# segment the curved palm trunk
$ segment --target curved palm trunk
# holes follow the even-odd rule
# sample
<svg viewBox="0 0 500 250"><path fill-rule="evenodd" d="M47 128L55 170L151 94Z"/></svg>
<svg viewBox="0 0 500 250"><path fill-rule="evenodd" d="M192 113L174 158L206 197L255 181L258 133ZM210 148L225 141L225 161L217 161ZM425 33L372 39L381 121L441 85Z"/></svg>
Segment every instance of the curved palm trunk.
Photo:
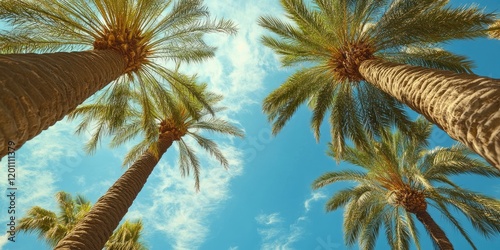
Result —
<svg viewBox="0 0 500 250"><path fill-rule="evenodd" d="M72 232L63 238L54 249L70 249L101 250L104 246L106 242L127 212L134 200L145 184L149 176L161 157L173 143L174 137L170 131L161 135L157 143L158 156L155 156L151 151L146 151L108 190L97 202L86 216L72 231Z"/></svg>
<svg viewBox="0 0 500 250"><path fill-rule="evenodd" d="M424 116L444 130L453 138L463 143L483 157L494 166L500 170L500 80L469 74L461 74L447 71L386 62L379 60L366 60L359 66L359 71L366 80L380 89Z"/></svg>
<svg viewBox="0 0 500 250"><path fill-rule="evenodd" d="M12 54L0 55L0 112L2 116L0 120L0 159L7 154L8 141L14 141L16 149L21 147L26 141L34 137L63 117L90 96L124 73L126 66L126 62L123 56L112 50L96 50L82 52L35 54Z"/></svg>
<svg viewBox="0 0 500 250"><path fill-rule="evenodd" d="M415 214L417 218L424 226L430 234L433 239L437 244L441 250L452 250L454 249L451 243L444 232L436 223L428 213L427 211L422 211L424 212L419 212L415 213Z"/></svg>

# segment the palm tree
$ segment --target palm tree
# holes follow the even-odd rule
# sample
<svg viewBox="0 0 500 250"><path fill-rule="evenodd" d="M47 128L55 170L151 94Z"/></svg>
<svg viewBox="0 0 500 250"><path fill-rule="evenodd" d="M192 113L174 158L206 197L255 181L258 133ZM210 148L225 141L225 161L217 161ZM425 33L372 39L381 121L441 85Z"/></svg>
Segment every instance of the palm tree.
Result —
<svg viewBox="0 0 500 250"><path fill-rule="evenodd" d="M13 54L0 55L0 112L2 116L0 123L0 158L7 154L7 141L13 141L17 148L62 118L90 96L111 82L112 91L117 91L124 86L140 85L145 95L155 95L158 85L143 85L144 78L156 78L159 82L172 77L172 71L164 66L168 61L200 62L213 56L215 48L206 44L202 39L204 34L214 32L235 33L235 28L232 22L224 20L212 20L207 9L200 0L167 1L161 0L50 0L44 1L22 0L2 0L0 4L0 20L10 25L7 30L0 30L0 51ZM182 82L169 80L174 89L193 87ZM25 52L41 52L45 54L15 54Z"/></svg>
<svg viewBox="0 0 500 250"><path fill-rule="evenodd" d="M124 166L131 165L125 172L98 201L89 213L75 229L61 241L55 249L101 249L113 230L126 213L164 153L176 141L179 149L179 164L182 175L188 175L193 171L195 180L195 188L199 190L200 161L185 139L186 136L190 137L219 161L224 167L228 168L228 162L216 143L202 135L201 131L206 131L242 137L243 132L223 119L215 117L211 112L201 104L193 99L189 102L184 102L165 93L171 105L165 106L156 105L155 100L151 98L150 103L140 103L141 93L137 91L132 91L126 94L132 104L123 109L126 123L116 123L112 117L107 116L109 110L113 110L113 103L107 102L105 98L100 98L95 103L79 106L69 117L83 116L77 131L82 132L92 125L97 125L93 130L93 134L86 147L87 151L92 152L96 147L100 137L109 134L113 135L110 145L115 147L142 134L144 139L131 149L124 158ZM200 91L205 93L203 98L212 106L221 100L222 97L205 91L206 85L198 85ZM188 77L177 73L177 77L193 83L197 80L193 77ZM214 107L213 112L219 112L224 108Z"/></svg>
<svg viewBox="0 0 500 250"><path fill-rule="evenodd" d="M36 206L29 209L26 216L20 219L18 228L17 229L22 232L33 232L37 233L39 238L45 240L50 247L55 247L60 240L71 231L74 227L90 210L92 206L90 201L79 195L74 198L66 192L61 191L56 194L56 199L59 205L59 209L58 213ZM140 236L142 229L142 223L140 220L133 222L126 220L113 234L107 243L105 249L110 250L126 249L137 250L145 250L146 248L140 240ZM130 246L127 248L119 248L122 246Z"/></svg>
<svg viewBox="0 0 500 250"><path fill-rule="evenodd" d="M450 177L461 174L475 174L490 177L499 177L500 173L494 168L475 158L473 153L466 147L460 144L447 148L426 149L432 126L429 122L419 119L414 126L416 135L411 138L398 131L393 133L387 128L379 140L370 140L367 149L359 149L348 146L341 158L347 162L362 168L362 171L349 169L326 173L313 182L313 188L317 189L339 181L356 182L355 186L345 188L335 193L326 204L327 211L332 211L344 206L344 237L347 244L352 245L357 239L361 249L373 249L380 230L384 232L392 249L409 249L410 237L416 246L420 250L419 236L415 223L415 218L422 223L440 249L453 249L452 244L442 229L431 216L428 207L432 207L444 215L458 230L474 249L477 249L472 240L461 224L451 213L450 209L456 209L468 218L474 228L486 237L500 233L500 200L460 187ZM335 151L330 147L329 154L333 157L337 156Z"/></svg>
<svg viewBox="0 0 500 250"><path fill-rule="evenodd" d="M500 170L500 80L480 77L471 74L472 63L463 57L435 46L451 40L485 36L488 25L494 22L494 14L484 14L476 7L446 8L447 0L335 0L313 0L310 6L299 0L280 0L291 23L271 16L260 17L259 24L274 33L276 37L268 35L262 38L263 43L280 55L282 65L288 67L297 65L302 67L264 100L263 109L272 123L274 134L278 133L302 103L307 101L313 111L311 125L317 140L320 136L320 125L330 109L329 119L334 147L340 157L346 146L346 139L350 139L357 146L363 146L385 126L394 125L405 134L412 130L400 102L407 105L443 129L453 138L467 145Z"/></svg>

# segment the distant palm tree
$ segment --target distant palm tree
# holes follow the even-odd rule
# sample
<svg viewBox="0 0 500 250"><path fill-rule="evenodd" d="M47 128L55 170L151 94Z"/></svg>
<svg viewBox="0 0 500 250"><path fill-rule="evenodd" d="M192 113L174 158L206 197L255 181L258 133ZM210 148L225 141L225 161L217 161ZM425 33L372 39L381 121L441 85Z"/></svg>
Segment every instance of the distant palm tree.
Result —
<svg viewBox="0 0 500 250"><path fill-rule="evenodd" d="M59 205L59 211L58 213L36 206L29 209L26 216L20 219L18 229L21 232L36 232L39 238L45 240L50 247L55 247L58 242L73 229L76 224L89 212L92 206L90 202L83 197L79 195L74 198L66 192L61 191L56 194L56 199ZM128 249L133 250L143 250L147 249L141 241L140 237L142 229L142 224L140 220L133 222L126 220L113 234L107 243L105 249L110 250ZM125 246L128 248L123 248Z"/></svg>
<svg viewBox="0 0 500 250"><path fill-rule="evenodd" d="M6 30L0 30L0 52L7 53L41 52L45 54L8 54L0 55L0 112L2 116L0 123L0 158L7 154L7 141L14 141L17 148L59 120L94 93L113 81L109 91L113 91L120 102L120 89L128 87L140 88L146 97L157 94L158 84L144 84L144 82L155 82L144 79L156 78L159 83L166 79L175 89L185 88L192 89L189 84L171 79L172 71L164 66L169 61L199 62L213 56L215 48L206 44L202 39L204 34L214 32L235 33L235 26L229 21L223 20L217 21L210 18L208 10L200 0L167 1L161 0L46 0L42 1L24 0L2 0L0 4L0 20L10 25ZM79 50L79 52L59 52ZM193 91L192 95L200 96Z"/></svg>
<svg viewBox="0 0 500 250"><path fill-rule="evenodd" d="M409 249L410 237L414 242L417 249L421 249L419 242L419 235L414 221L414 217L422 223L440 249L453 249L452 244L442 229L431 216L428 207L432 207L444 215L458 230L474 249L477 249L467 232L450 211L457 210L470 220L473 227L482 234L487 237L500 233L500 200L460 187L450 177L461 174L476 174L489 177L500 177L500 173L494 168L476 159L469 149L461 145L445 148L426 149L432 125L420 118L415 127L416 136L410 138L397 131L392 133L390 129L386 129L380 140L370 140L366 150L347 147L341 159L362 168L362 171L349 169L326 173L313 182L313 188L317 189L339 181L356 182L355 186L342 189L334 194L326 205L327 211L332 211L344 206L344 237L347 245L353 245L357 240L361 249L374 249L376 240L380 231L384 232L392 249ZM329 153L333 157L338 156L331 147Z"/></svg>
<svg viewBox="0 0 500 250"><path fill-rule="evenodd" d="M186 175L193 171L195 180L195 188L199 191L199 184L200 162L194 151L185 140L186 136L190 137L219 161L224 167L228 167L228 162L214 141L205 137L201 132L205 131L243 137L243 132L223 119L216 117L200 103L193 99L189 102L184 102L165 93L170 104L166 106L158 105L153 98L147 103L140 103L141 93L134 91L127 93L128 100L133 103L123 110L126 123L117 125L112 117L106 115L114 108L104 98L100 99L96 103L80 106L71 114L70 119L81 115L82 121L78 128L79 132L85 131L89 126L94 125L93 135L87 145L88 152L94 150L100 137L112 133L111 147L116 147L142 134L144 139L130 150L125 157L124 165L131 165L127 170L99 200L79 225L67 236L60 242L56 249L101 249L113 230L124 216L163 155L173 143L177 142L179 150L179 164L182 175ZM220 101L222 97L205 91L206 85L197 85L198 90L204 94L204 98L211 106ZM196 79L177 73L176 77L195 83ZM223 111L221 107L213 107L214 112Z"/></svg>
<svg viewBox="0 0 500 250"><path fill-rule="evenodd" d="M273 126L273 133L278 133L302 103L307 102L313 111L311 126L318 141L320 136L320 126L328 111L333 146L339 156L345 150L347 138L362 147L373 136L377 136L383 126L394 125L404 133L411 133L410 123L400 103L406 104L446 131L453 138L467 145L500 169L500 110L500 81L471 75L472 63L463 57L435 46L451 40L484 36L488 25L494 22L494 14L482 14L477 7L446 8L447 0L369 0L347 1L313 0L310 5L301 0L280 0L290 23L272 16L260 17L259 24L274 33L277 37L265 35L262 42L280 55L282 65L287 67L298 66L302 67L278 88L265 98L263 108ZM433 70L409 65L426 66Z"/></svg>

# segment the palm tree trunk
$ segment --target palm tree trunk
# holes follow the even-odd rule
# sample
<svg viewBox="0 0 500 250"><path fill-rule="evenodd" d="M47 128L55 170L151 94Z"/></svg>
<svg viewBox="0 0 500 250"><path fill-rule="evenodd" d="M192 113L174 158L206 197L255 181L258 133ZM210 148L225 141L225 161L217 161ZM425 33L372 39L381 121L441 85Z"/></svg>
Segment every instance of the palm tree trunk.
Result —
<svg viewBox="0 0 500 250"><path fill-rule="evenodd" d="M494 166L500 170L500 80L461 73L386 62L379 60L366 60L359 66L359 73L369 82L422 115L445 131L453 138L463 143L483 157Z"/></svg>
<svg viewBox="0 0 500 250"><path fill-rule="evenodd" d="M173 143L174 137L171 132L165 132L160 137L157 143L158 156L148 150L122 175L96 203L82 221L76 225L72 232L63 238L54 249L70 249L101 250L104 246L106 242L127 212L132 203L143 187L161 157Z"/></svg>
<svg viewBox="0 0 500 250"><path fill-rule="evenodd" d="M14 141L16 149L20 148L26 141L34 137L59 120L93 94L124 73L126 66L125 58L114 50L95 50L82 52L35 54L12 54L0 55L0 112L2 116L0 120L0 159L7 154L8 141Z"/></svg>
<svg viewBox="0 0 500 250"><path fill-rule="evenodd" d="M418 220L422 223L441 250L452 250L454 249L451 243L444 232L436 223L428 213L428 212L424 210L425 211L415 213L416 216Z"/></svg>

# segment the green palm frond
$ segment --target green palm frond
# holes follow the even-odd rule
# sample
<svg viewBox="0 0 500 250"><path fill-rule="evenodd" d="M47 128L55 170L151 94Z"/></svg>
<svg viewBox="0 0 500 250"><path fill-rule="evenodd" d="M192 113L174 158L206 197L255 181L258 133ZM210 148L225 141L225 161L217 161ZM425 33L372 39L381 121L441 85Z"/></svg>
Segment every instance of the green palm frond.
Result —
<svg viewBox="0 0 500 250"><path fill-rule="evenodd" d="M349 170L346 170L342 171L331 172L324 174L314 181L312 185L313 188L316 189L323 187L327 185L332 184L339 181L353 180L362 183L366 181L367 177L366 173L365 173L358 171Z"/></svg>
<svg viewBox="0 0 500 250"><path fill-rule="evenodd" d="M460 211L468 218L475 229L485 236L490 236L500 232L500 202L496 199L470 191L462 189L440 187L435 190L443 197L438 197L446 203L455 207Z"/></svg>
<svg viewBox="0 0 500 250"><path fill-rule="evenodd" d="M448 51L434 47L429 48L425 47L411 47L404 50L399 51L393 54L389 52L383 54L384 58L391 61L404 64L417 65L432 68L450 70L457 72L464 73L472 73L472 68L474 68L473 62L469 60L464 56L458 55Z"/></svg>
<svg viewBox="0 0 500 250"><path fill-rule="evenodd" d="M141 241L143 225L142 220L132 221L127 220L117 228L106 244L104 249L109 250L123 250L127 249L132 250L147 250L145 243Z"/></svg>
<svg viewBox="0 0 500 250"><path fill-rule="evenodd" d="M27 212L26 216L20 219L17 229L18 231L30 233L33 232L37 234L39 239L44 238L47 232L57 224L57 215L51 211L42 208L37 206L30 208Z"/></svg>
<svg viewBox="0 0 500 250"><path fill-rule="evenodd" d="M417 249L419 250L421 249L419 237L419 233L416 226L414 221L414 217L409 213L408 212L404 212L404 219L408 226L408 228L410 235L414 242Z"/></svg>
<svg viewBox="0 0 500 250"><path fill-rule="evenodd" d="M344 207L344 238L347 245L358 244L361 249L376 249L375 244L378 235L383 233L392 249L409 249L412 240L417 249L421 249L419 241L420 237L416 226L414 210L406 210L405 204L398 201L397 194L403 190L417 191L424 195L425 205L436 208L455 227L474 249L477 249L470 236L464 228L464 223L457 220L456 215L451 213L451 209L458 211L467 218L476 230L487 238L500 234L500 200L468 190L455 183L451 177L461 174L475 174L486 177L496 177L500 175L497 170L478 159L476 155L463 145L459 144L446 148L427 149L432 126L430 122L420 118L410 125L416 135L411 137L391 128L385 128L380 137L370 139L365 148L347 147L339 158L361 169L345 169L326 173L317 178L311 188L316 189L340 182L350 182L355 184L335 192L326 204L326 211L332 211ZM328 153L333 158L340 155L330 145Z"/></svg>
<svg viewBox="0 0 500 250"><path fill-rule="evenodd" d="M179 162L179 168L182 176L186 176L191 174L190 173L192 170L195 181L195 189L198 191L200 187L199 183L200 181L199 174L200 176L200 163L198 158L191 147L183 140L181 140L179 144L179 151L180 155Z"/></svg>
<svg viewBox="0 0 500 250"><path fill-rule="evenodd" d="M463 174L476 174L491 177L500 177L500 173L491 168L481 160L468 157L468 155L474 154L470 149L460 144L447 148L437 148L429 152L425 160L427 160L426 165L431 165L423 173L427 179L432 179L436 176L444 176ZM432 163L428 164L430 160Z"/></svg>
<svg viewBox="0 0 500 250"><path fill-rule="evenodd" d="M471 247L475 250L477 250L477 248L471 238L467 231L466 231L460 223L452 214L446 206L442 201L443 200L439 200L435 199L437 205L431 204L435 207L443 214L444 214L447 219L454 225L461 234L467 241Z"/></svg>
<svg viewBox="0 0 500 250"><path fill-rule="evenodd" d="M447 7L448 1L444 0L435 1L433 0L411 0L409 1L394 1L390 8L386 11L377 24L373 29L373 34L374 40L379 48L384 49L423 43L433 44L456 39L467 39L484 36L485 27L493 22L494 14L485 14L480 11L478 7L474 6L458 8L454 9ZM395 22L398 20L406 20L403 22Z"/></svg>

